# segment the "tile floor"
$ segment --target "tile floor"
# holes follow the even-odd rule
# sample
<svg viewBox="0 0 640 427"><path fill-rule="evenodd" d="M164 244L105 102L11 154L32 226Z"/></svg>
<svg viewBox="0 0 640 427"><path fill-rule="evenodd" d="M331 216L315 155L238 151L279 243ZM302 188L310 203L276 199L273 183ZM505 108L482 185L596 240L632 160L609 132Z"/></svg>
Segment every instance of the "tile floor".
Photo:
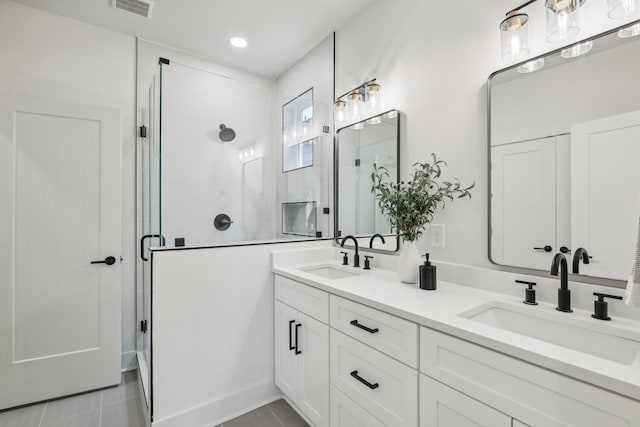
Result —
<svg viewBox="0 0 640 427"><path fill-rule="evenodd" d="M144 420L141 409L135 371L124 373L122 382L119 386L111 388L0 412L0 427L145 427ZM310 427L283 399L280 399L220 425L216 427Z"/></svg>
<svg viewBox="0 0 640 427"><path fill-rule="evenodd" d="M289 406L285 400L281 399L217 426L218 427L309 427L309 425Z"/></svg>
<svg viewBox="0 0 640 427"><path fill-rule="evenodd" d="M122 382L119 386L24 407L0 412L0 427L144 427L144 420L140 405L138 387L136 380L136 371L124 373Z"/></svg>

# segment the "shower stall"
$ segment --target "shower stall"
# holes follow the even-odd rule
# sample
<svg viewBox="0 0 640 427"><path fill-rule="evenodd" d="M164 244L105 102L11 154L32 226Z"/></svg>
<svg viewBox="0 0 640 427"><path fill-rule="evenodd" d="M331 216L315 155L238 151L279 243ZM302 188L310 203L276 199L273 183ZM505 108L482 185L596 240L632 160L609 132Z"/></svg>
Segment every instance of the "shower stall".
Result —
<svg viewBox="0 0 640 427"><path fill-rule="evenodd" d="M212 69L160 58L139 110L140 124L138 155L138 312L140 331L138 335L138 363L149 407L150 358L151 340L151 276L150 247L173 249L236 245L275 240L328 238L333 228L331 187L332 183L333 122L332 113L333 91L333 63L329 73L319 73L312 77L301 93L299 76L292 76L296 71L288 70L275 79L238 71L227 73L221 72L222 67ZM333 47L329 40L323 44Z"/></svg>

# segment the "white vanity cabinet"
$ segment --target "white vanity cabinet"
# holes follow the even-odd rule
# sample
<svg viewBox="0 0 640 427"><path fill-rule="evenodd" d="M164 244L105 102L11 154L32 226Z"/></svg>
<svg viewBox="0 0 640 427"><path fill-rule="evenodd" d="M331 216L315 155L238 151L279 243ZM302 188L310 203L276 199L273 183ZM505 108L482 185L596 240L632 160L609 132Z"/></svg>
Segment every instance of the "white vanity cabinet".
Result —
<svg viewBox="0 0 640 427"><path fill-rule="evenodd" d="M275 383L317 427L329 427L329 326L321 321L328 318L328 297L327 293L282 277L276 276L275 325ZM301 310L305 309L324 319L317 319Z"/></svg>

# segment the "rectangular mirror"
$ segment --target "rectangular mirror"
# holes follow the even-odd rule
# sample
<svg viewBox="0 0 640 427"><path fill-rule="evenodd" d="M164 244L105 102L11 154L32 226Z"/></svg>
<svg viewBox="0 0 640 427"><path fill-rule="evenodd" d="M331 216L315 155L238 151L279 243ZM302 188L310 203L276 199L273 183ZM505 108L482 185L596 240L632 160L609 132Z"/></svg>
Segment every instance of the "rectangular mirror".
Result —
<svg viewBox="0 0 640 427"><path fill-rule="evenodd" d="M571 267L572 258L579 248L584 248L590 257L589 265L578 261L579 274L626 281L631 271L640 205L640 37L629 37L628 26L495 73L489 79L490 228L489 251L491 261L500 265L545 270L549 270L553 256L559 252L564 253Z"/></svg>
<svg viewBox="0 0 640 427"><path fill-rule="evenodd" d="M400 138L399 123L400 119L398 110L391 110L338 130L336 140L336 180L335 187L337 192L336 203L336 237L338 241L348 235L354 235L359 241L359 247L369 248L372 235L380 234L384 239L376 238L372 243L372 249L386 251L397 251L399 242L398 237L380 210L371 189L372 185L371 176L375 164L386 167L392 180L399 182L399 144Z"/></svg>

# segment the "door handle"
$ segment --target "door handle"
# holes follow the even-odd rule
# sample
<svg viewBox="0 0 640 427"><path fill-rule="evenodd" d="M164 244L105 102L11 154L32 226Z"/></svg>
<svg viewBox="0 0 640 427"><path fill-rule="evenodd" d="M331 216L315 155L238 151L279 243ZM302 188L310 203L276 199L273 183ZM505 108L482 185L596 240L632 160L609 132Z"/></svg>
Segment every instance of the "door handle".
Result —
<svg viewBox="0 0 640 427"><path fill-rule="evenodd" d="M537 250L543 250L545 252L550 252L554 249L549 245L545 245L544 247L535 247L532 249Z"/></svg>
<svg viewBox="0 0 640 427"><path fill-rule="evenodd" d="M294 322L295 324L295 320L290 320L289 323L289 350L294 350L295 348L292 343L292 332L291 327Z"/></svg>
<svg viewBox="0 0 640 427"><path fill-rule="evenodd" d="M144 241L149 238L159 238L161 241L161 246L166 246L166 242L165 237L159 234L148 234L142 236L140 242L140 256L143 261L149 261L147 260L149 259L144 256Z"/></svg>
<svg viewBox="0 0 640 427"><path fill-rule="evenodd" d="M357 319L355 320L350 321L350 324L366 331L372 334L379 332L379 329L377 328L372 328L374 329L365 326L359 323Z"/></svg>
<svg viewBox="0 0 640 427"><path fill-rule="evenodd" d="M298 355L302 353L302 351L298 349L299 327L303 326L299 323L295 325L295 354Z"/></svg>
<svg viewBox="0 0 640 427"><path fill-rule="evenodd" d="M358 375L358 372L359 371L355 370L350 373L351 376L369 388L373 390L379 387L379 383L371 383L366 380Z"/></svg>
<svg viewBox="0 0 640 427"><path fill-rule="evenodd" d="M116 263L116 258L112 256L109 256L104 259L105 260L92 261L89 263L94 264L105 264L110 266Z"/></svg>

